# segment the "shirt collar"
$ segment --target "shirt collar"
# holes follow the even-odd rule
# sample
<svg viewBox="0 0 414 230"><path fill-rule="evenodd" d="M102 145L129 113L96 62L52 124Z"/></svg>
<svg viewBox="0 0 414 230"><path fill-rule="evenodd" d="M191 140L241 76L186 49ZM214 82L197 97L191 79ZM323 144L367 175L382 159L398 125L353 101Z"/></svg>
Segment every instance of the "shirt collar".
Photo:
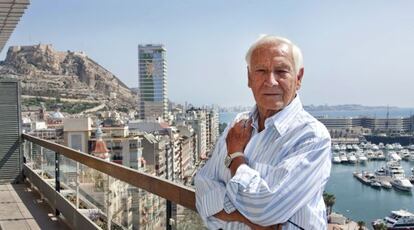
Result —
<svg viewBox="0 0 414 230"><path fill-rule="evenodd" d="M297 94L295 98L291 101L291 103L284 108L283 109L272 116L266 119L265 124L265 129L269 128L272 124L273 125L281 136L285 134L287 130L291 125L294 121L294 119L297 113L303 109L301 101L299 95ZM257 131L258 129L258 112L257 105L255 105L249 113L249 117L253 118L252 119L252 125Z"/></svg>

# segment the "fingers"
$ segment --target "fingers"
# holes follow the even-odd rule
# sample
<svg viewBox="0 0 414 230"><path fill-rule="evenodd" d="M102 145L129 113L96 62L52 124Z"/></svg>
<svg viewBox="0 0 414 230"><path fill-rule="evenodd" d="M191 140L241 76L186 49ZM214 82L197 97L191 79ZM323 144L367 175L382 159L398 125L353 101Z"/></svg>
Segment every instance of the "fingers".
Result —
<svg viewBox="0 0 414 230"><path fill-rule="evenodd" d="M235 126L239 126L245 128L249 128L247 127L251 126L252 122L252 119L250 118L248 119L243 119L237 122Z"/></svg>

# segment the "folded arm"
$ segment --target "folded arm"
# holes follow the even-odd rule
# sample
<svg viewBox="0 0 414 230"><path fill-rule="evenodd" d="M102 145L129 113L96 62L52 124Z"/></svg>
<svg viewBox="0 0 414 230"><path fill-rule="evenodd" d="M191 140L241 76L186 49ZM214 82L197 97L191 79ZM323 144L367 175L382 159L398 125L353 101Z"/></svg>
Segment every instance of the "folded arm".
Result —
<svg viewBox="0 0 414 230"><path fill-rule="evenodd" d="M276 166L267 166L266 175L262 175L256 170L245 164L241 164L226 187L226 195L235 207L241 214L254 223L263 226L268 226L285 222L302 207L308 203L322 188L329 176L331 163L330 158L330 137L325 138L314 138L301 145L295 152L289 154L289 157Z"/></svg>

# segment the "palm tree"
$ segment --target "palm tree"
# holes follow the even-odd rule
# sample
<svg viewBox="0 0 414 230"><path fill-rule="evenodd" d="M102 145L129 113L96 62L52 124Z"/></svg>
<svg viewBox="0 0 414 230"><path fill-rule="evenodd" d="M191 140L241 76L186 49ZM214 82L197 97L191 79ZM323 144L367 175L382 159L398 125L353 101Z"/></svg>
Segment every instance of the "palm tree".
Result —
<svg viewBox="0 0 414 230"><path fill-rule="evenodd" d="M334 195L326 192L324 192L323 195L324 201L326 206L327 212L328 217L332 212L333 205L335 204L336 199Z"/></svg>
<svg viewBox="0 0 414 230"><path fill-rule="evenodd" d="M357 222L358 226L358 230L364 230L365 222L363 221L359 221Z"/></svg>
<svg viewBox="0 0 414 230"><path fill-rule="evenodd" d="M382 223L375 225L374 228L376 230L387 230L387 228L386 224Z"/></svg>

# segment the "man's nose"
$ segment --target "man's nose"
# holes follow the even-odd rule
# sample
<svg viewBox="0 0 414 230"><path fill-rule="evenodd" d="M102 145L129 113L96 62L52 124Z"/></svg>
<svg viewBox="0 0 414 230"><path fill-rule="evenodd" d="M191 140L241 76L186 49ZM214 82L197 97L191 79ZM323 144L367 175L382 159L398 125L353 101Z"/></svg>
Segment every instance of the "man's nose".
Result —
<svg viewBox="0 0 414 230"><path fill-rule="evenodd" d="M277 85L278 85L277 77L275 73L272 70L268 75L265 80L265 85L271 87Z"/></svg>

